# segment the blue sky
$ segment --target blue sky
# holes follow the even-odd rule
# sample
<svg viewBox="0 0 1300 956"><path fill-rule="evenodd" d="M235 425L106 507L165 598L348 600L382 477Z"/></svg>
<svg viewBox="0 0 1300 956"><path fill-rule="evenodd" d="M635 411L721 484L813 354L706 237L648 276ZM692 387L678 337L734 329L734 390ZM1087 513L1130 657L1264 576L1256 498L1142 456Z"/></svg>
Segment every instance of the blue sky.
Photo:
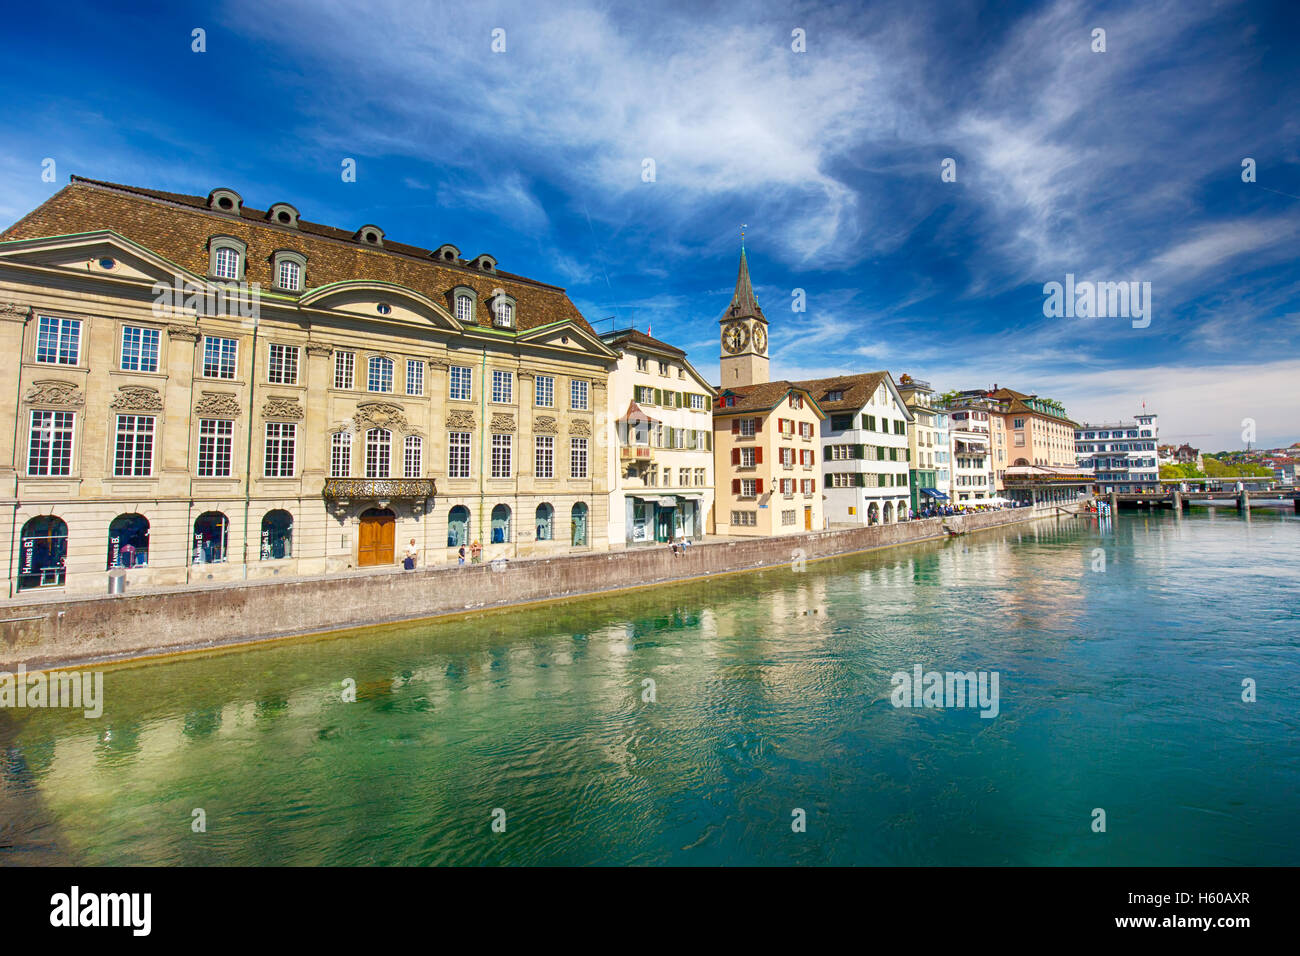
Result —
<svg viewBox="0 0 1300 956"><path fill-rule="evenodd" d="M1300 18L1294 2L982 3L887 1L864 4L480 4L233 2L145 10L104 2L10 9L0 47L14 68L0 77L0 219L9 224L76 174L193 194L231 185L254 207L288 200L308 219L347 228L374 221L394 240L494 254L504 269L562 285L593 324L613 315L687 349L701 371L717 376L717 320L734 284L741 222L757 293L770 321L774 378L884 369L928 379L939 389L1002 384L1060 399L1078 420L1132 415L1143 401L1161 415L1162 435L1211 449L1241 446L1241 419L1256 419L1259 445L1300 439ZM1044 282L1078 279L1151 282L1152 323L1141 330L1124 318L1046 319ZM41 161L55 159L58 183L41 182ZM191 52L193 28L206 29L207 53ZM1256 160L1257 183L1242 183L1242 158ZM355 158L357 182L342 182L340 163ZM791 311L793 289L806 290L807 311ZM943 159L956 160L956 182L941 181ZM1092 52L1094 28L1106 30L1106 52ZM792 30L804 30L807 52L792 51ZM505 53L491 51L496 28L505 30ZM655 160L655 182L642 181L644 159Z"/></svg>

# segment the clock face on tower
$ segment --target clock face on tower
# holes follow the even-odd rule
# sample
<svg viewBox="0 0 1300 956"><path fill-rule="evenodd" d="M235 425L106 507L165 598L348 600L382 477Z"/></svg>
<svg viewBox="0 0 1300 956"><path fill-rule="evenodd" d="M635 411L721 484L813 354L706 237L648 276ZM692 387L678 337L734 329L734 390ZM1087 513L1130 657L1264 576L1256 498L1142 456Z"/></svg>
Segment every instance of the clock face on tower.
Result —
<svg viewBox="0 0 1300 956"><path fill-rule="evenodd" d="M744 349L748 341L748 333L744 325L740 323L732 323L724 328L722 335L723 348L729 353L736 354Z"/></svg>
<svg viewBox="0 0 1300 956"><path fill-rule="evenodd" d="M761 325L756 324L753 329L752 334L752 338L754 350L760 354L764 353L766 345L766 335L764 330Z"/></svg>

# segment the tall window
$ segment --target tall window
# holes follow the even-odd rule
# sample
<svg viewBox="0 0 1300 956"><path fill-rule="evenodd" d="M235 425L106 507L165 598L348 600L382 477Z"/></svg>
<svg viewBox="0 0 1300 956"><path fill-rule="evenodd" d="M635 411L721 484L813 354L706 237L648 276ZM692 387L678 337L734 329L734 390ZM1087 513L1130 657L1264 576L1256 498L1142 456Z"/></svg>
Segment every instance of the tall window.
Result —
<svg viewBox="0 0 1300 956"><path fill-rule="evenodd" d="M491 477L496 478L510 478L512 470L512 436L508 434L492 434L492 468Z"/></svg>
<svg viewBox="0 0 1300 956"><path fill-rule="evenodd" d="M451 366L449 375L450 391L450 398L460 400L470 400L472 396L472 369L468 367Z"/></svg>
<svg viewBox="0 0 1300 956"><path fill-rule="evenodd" d="M751 418L739 419L739 434L743 437L752 437L756 434L755 423L756 420Z"/></svg>
<svg viewBox="0 0 1300 956"><path fill-rule="evenodd" d="M368 368L368 382L367 387L369 392L392 392L393 386L394 362L390 359L380 356L373 356L369 359Z"/></svg>
<svg viewBox="0 0 1300 956"><path fill-rule="evenodd" d="M493 370L492 377L491 401L495 403L512 403L513 389L513 373L501 370Z"/></svg>
<svg viewBox="0 0 1300 956"><path fill-rule="evenodd" d="M159 330L153 329L125 326L123 330L120 366L125 371L154 372L158 371L160 336Z"/></svg>
<svg viewBox="0 0 1300 956"><path fill-rule="evenodd" d="M267 422L266 426L265 449L265 478L287 477L293 477L295 464L296 425L291 423Z"/></svg>
<svg viewBox="0 0 1300 956"><path fill-rule="evenodd" d="M470 432L450 432L448 444L448 478L470 478Z"/></svg>
<svg viewBox="0 0 1300 956"><path fill-rule="evenodd" d="M589 389L589 382L582 380L573 380L571 383L571 408L575 410L587 410L589 407L588 401Z"/></svg>
<svg viewBox="0 0 1300 956"><path fill-rule="evenodd" d="M571 545L576 546L585 546L587 542L587 527L588 509L586 503L578 502L571 508Z"/></svg>
<svg viewBox="0 0 1300 956"><path fill-rule="evenodd" d="M473 321L473 301L470 296L461 294L456 297L456 317L458 321L465 323L469 323Z"/></svg>
<svg viewBox="0 0 1300 956"><path fill-rule="evenodd" d="M408 360L406 375L406 395L419 396L423 395L424 371L423 360Z"/></svg>
<svg viewBox="0 0 1300 956"><path fill-rule="evenodd" d="M205 512L196 519L194 527L193 546L193 556L192 560L194 564L216 563L225 562L229 525L227 517L222 512Z"/></svg>
<svg viewBox="0 0 1300 956"><path fill-rule="evenodd" d="M468 535L470 514L466 507L458 505L450 509L448 521L448 547L459 547L470 544Z"/></svg>
<svg viewBox="0 0 1300 956"><path fill-rule="evenodd" d="M151 474L152 454L155 420L154 416L130 415L117 415L114 467L114 475L118 477L146 477Z"/></svg>
<svg viewBox="0 0 1300 956"><path fill-rule="evenodd" d="M298 347L272 344L269 347L268 372L268 382L274 384L297 385L299 352Z"/></svg>
<svg viewBox="0 0 1300 956"><path fill-rule="evenodd" d="M542 503L536 510L536 540L541 541L553 540L554 508L548 503Z"/></svg>
<svg viewBox="0 0 1300 956"><path fill-rule="evenodd" d="M62 519L52 515L40 515L27 521L21 530L18 581L18 589L62 586L65 578L65 563L67 548L67 525Z"/></svg>
<svg viewBox="0 0 1300 956"><path fill-rule="evenodd" d="M407 436L404 441L404 478L421 478L422 466L422 440L417 436Z"/></svg>
<svg viewBox="0 0 1300 956"><path fill-rule="evenodd" d="M571 452L571 478L588 478L588 438L570 438Z"/></svg>
<svg viewBox="0 0 1300 956"><path fill-rule="evenodd" d="M28 474L32 476L66 476L71 474L71 466L75 412L32 411L28 459Z"/></svg>
<svg viewBox="0 0 1300 956"><path fill-rule="evenodd" d="M292 535L293 523L291 514L287 511L278 509L267 512L262 518L260 540L260 560L282 559L292 557Z"/></svg>
<svg viewBox="0 0 1300 956"><path fill-rule="evenodd" d="M299 263L288 259L281 259L279 263L278 276L278 284L280 288L289 291L298 291L301 286L301 267Z"/></svg>
<svg viewBox="0 0 1300 956"><path fill-rule="evenodd" d="M130 568L148 565L149 539L149 521L143 516L136 513L118 515L109 525L109 532L107 558L107 569L118 567Z"/></svg>
<svg viewBox="0 0 1300 956"><path fill-rule="evenodd" d="M540 407L554 407L554 388L555 380L553 376L547 376L537 375L535 385L535 404Z"/></svg>
<svg viewBox="0 0 1300 956"><path fill-rule="evenodd" d="M340 351L335 353L335 368L334 385L335 389L350 390L354 388L355 353L351 352Z"/></svg>
<svg viewBox="0 0 1300 956"><path fill-rule="evenodd" d="M236 378L236 367L237 345L236 340L226 338L204 337L204 358L203 375L210 378L231 379Z"/></svg>
<svg viewBox="0 0 1300 956"><path fill-rule="evenodd" d="M390 474L391 434L387 429L374 428L366 431L366 478L388 478Z"/></svg>
<svg viewBox="0 0 1300 956"><path fill-rule="evenodd" d="M80 332L81 323L77 320L39 316L38 327L36 361L40 363L68 365L78 365Z"/></svg>
<svg viewBox="0 0 1300 956"><path fill-rule="evenodd" d="M231 476L232 460L233 420L223 420L201 419L199 423L199 440L198 473L199 477L227 477Z"/></svg>
<svg viewBox="0 0 1300 956"><path fill-rule="evenodd" d="M493 507L491 515L491 543L508 543L511 539L510 529L511 519L511 510L507 505L499 504Z"/></svg>
<svg viewBox="0 0 1300 956"><path fill-rule="evenodd" d="M537 435L535 439L535 477L549 479L554 477L554 436Z"/></svg>
<svg viewBox="0 0 1300 956"><path fill-rule="evenodd" d="M511 304L503 301L499 301L494 305L495 319L495 323L498 327L505 328L511 328L513 325L513 308Z"/></svg>
<svg viewBox="0 0 1300 956"><path fill-rule="evenodd" d="M351 476L351 457L352 435L350 431L335 432L331 437L330 466L330 477L345 478Z"/></svg>
<svg viewBox="0 0 1300 956"><path fill-rule="evenodd" d="M233 280L238 278L239 264L239 252L231 247L222 247L216 250L214 261L214 275L219 278L229 279Z"/></svg>

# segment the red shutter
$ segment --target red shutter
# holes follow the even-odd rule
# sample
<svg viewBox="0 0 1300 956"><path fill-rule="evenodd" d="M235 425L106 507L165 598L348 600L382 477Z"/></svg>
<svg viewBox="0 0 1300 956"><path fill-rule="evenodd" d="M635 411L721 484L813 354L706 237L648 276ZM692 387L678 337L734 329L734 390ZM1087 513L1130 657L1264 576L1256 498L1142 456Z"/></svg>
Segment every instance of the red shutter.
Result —
<svg viewBox="0 0 1300 956"><path fill-rule="evenodd" d="M731 464L734 466L739 465L740 461L740 448L733 448L731 451Z"/></svg>
<svg viewBox="0 0 1300 956"><path fill-rule="evenodd" d="M763 460L763 450L761 446L755 448L755 464L761 464Z"/></svg>
<svg viewBox="0 0 1300 956"><path fill-rule="evenodd" d="M763 480L760 478L756 480L756 493L760 495L763 493Z"/></svg>
<svg viewBox="0 0 1300 956"><path fill-rule="evenodd" d="M808 450L808 465L815 465L815 452L812 450Z"/></svg>
<svg viewBox="0 0 1300 956"><path fill-rule="evenodd" d="M811 491L815 493L816 491L816 479L810 479L811 483Z"/></svg>
<svg viewBox="0 0 1300 956"><path fill-rule="evenodd" d="M731 430L733 435L738 435L740 430L739 419L733 418L731 423L732 427Z"/></svg>
<svg viewBox="0 0 1300 956"><path fill-rule="evenodd" d="M738 496L741 492L741 479L733 479L731 484L732 488L732 494Z"/></svg>
<svg viewBox="0 0 1300 956"><path fill-rule="evenodd" d="M755 434L761 433L762 427L762 418L755 418L754 421Z"/></svg>

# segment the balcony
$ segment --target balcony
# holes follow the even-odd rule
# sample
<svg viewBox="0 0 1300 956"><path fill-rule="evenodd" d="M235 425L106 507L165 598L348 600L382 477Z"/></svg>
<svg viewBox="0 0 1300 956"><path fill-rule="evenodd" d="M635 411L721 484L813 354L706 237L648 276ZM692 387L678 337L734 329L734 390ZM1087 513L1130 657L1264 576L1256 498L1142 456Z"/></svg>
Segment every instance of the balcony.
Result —
<svg viewBox="0 0 1300 956"><path fill-rule="evenodd" d="M652 460L652 449L648 446L620 446L619 456L621 461L625 461L638 462L636 461L648 462Z"/></svg>
<svg viewBox="0 0 1300 956"><path fill-rule="evenodd" d="M329 478L324 482L323 497L327 500L343 504L353 500L399 501L421 500L436 497L436 481L431 479L388 478Z"/></svg>

